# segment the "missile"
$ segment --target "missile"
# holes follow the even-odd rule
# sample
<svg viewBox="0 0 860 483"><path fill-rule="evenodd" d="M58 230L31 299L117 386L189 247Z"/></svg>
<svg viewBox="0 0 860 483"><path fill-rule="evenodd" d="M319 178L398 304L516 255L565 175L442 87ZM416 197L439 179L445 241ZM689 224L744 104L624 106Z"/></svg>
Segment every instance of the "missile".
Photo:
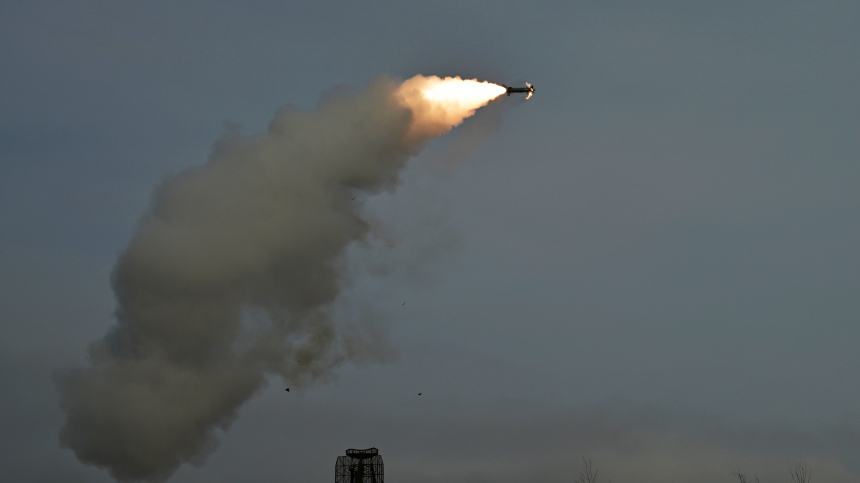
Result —
<svg viewBox="0 0 860 483"><path fill-rule="evenodd" d="M513 93L527 93L526 99L530 98L534 94L535 90L534 86L526 82L526 87L510 87L503 84L501 85L506 88L506 93L508 97Z"/></svg>

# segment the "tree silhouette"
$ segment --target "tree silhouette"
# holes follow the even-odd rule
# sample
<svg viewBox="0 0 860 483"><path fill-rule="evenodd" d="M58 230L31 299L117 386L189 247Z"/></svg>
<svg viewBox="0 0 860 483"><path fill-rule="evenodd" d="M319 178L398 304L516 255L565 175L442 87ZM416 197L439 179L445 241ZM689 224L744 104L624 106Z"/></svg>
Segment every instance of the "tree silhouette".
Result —
<svg viewBox="0 0 860 483"><path fill-rule="evenodd" d="M752 481L747 479L747 476L742 472L738 466L737 470L731 473L734 476L739 479L739 483L752 483ZM755 480L756 483L758 483L760 479L756 476L754 476Z"/></svg>
<svg viewBox="0 0 860 483"><path fill-rule="evenodd" d="M793 483L810 483L812 471L805 462L803 463L798 463L793 467L789 468L792 480Z"/></svg>
<svg viewBox="0 0 860 483"><path fill-rule="evenodd" d="M584 457L582 458L584 466L583 470L580 472L576 483L595 483L596 481L598 471L595 469L593 467L591 459L587 459Z"/></svg>

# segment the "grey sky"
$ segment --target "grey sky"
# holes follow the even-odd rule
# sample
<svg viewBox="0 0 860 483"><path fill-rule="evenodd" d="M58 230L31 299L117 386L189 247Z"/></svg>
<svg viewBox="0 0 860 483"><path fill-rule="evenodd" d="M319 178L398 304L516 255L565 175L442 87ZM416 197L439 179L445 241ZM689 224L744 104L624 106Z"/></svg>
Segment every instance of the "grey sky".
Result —
<svg viewBox="0 0 860 483"><path fill-rule="evenodd" d="M860 482L860 375L860 297L860 189L860 91L860 7L854 2L735 2L467 3L391 4L166 2L138 6L114 3L40 4L6 1L0 9L0 350L2 444L0 467L10 481L111 481L103 470L82 466L56 439L63 419L52 377L55 370L86 364L86 348L112 325L111 271L162 176L204 163L226 123L239 123L247 135L264 130L280 105L312 109L322 93L346 84L358 90L376 76L455 75L508 84L533 82L538 92L528 102L505 97L410 160L397 190L366 200L365 213L381 235L374 244L348 251L349 285L334 309L346 323L370 319L399 353L394 363L340 367L332 381L286 395L278 379L248 403L203 468L185 465L170 481L313 481L330 479L335 458L348 447L379 447L390 481L572 481L582 455L591 455L603 477L616 481L729 481L737 464L771 481L788 481L788 463L810 460L823 481ZM472 159L451 170L448 151L484 140Z"/></svg>

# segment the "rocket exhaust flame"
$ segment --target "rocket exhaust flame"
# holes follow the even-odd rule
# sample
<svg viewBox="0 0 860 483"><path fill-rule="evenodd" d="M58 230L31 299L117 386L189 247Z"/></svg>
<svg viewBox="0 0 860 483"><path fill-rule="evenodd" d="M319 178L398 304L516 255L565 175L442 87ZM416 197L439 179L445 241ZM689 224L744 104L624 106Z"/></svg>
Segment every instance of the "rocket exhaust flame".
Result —
<svg viewBox="0 0 860 483"><path fill-rule="evenodd" d="M422 92L426 98L435 102L457 103L468 109L473 110L484 105L489 101L504 93L505 89L501 86L487 82L479 82L475 79L469 80L463 80L458 77L441 79L437 77L424 78L425 84Z"/></svg>
<svg viewBox="0 0 860 483"><path fill-rule="evenodd" d="M111 280L117 304L115 324L103 338L89 345L90 365L58 374L56 380L66 421L59 435L61 444L74 451L81 462L106 468L119 481L164 481L184 463L201 464L217 446L216 429L227 430L243 403L264 387L267 374L277 374L290 386L301 387L328 378L336 367L348 361L385 360L386 341L374 336L358 336L330 318L330 305L339 297L343 276L338 259L349 244L368 238L372 230L353 200L356 190L372 195L394 185L408 158L418 153L426 141L448 131L505 91L504 87L474 80L417 76L400 84L381 77L357 94L322 100L316 110L279 109L266 132L246 137L230 131L215 143L208 163L165 178L153 193L151 204L114 267Z"/></svg>
<svg viewBox="0 0 860 483"><path fill-rule="evenodd" d="M418 75L404 82L397 91L397 96L400 103L410 109L415 114L411 134L419 137L431 137L444 134L470 116L479 108L505 93L505 87L487 82L480 82L475 79L465 80L458 77L447 77L443 79L436 76L425 77Z"/></svg>

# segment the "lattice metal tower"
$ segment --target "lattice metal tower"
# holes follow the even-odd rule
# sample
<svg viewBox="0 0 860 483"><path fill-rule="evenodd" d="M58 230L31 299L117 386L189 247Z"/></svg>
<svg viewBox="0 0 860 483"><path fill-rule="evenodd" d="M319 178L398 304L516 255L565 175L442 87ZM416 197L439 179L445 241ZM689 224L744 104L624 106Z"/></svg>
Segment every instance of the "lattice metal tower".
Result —
<svg viewBox="0 0 860 483"><path fill-rule="evenodd" d="M384 471L382 458L375 447L366 450L346 449L346 456L338 456L336 463L336 483L384 483Z"/></svg>

